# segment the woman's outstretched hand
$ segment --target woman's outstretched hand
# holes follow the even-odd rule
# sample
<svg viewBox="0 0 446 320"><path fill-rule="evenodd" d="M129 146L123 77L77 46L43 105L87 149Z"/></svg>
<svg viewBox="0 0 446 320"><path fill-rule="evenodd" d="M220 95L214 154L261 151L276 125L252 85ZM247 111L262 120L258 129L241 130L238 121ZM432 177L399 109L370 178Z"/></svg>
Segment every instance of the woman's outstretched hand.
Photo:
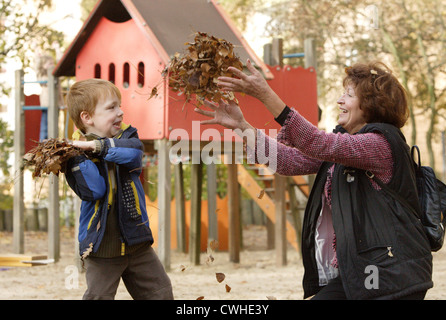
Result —
<svg viewBox="0 0 446 320"><path fill-rule="evenodd" d="M195 108L194 111L207 117L212 118L208 120L202 120L200 124L218 124L230 129L239 129L244 130L249 128L253 129L253 127L247 123L240 108L236 102L232 101L226 102L221 99L218 105L208 101L203 102L205 106L213 111L210 111L198 108Z"/></svg>
<svg viewBox="0 0 446 320"><path fill-rule="evenodd" d="M246 74L238 69L233 67L229 67L228 70L229 71L238 78L230 77L225 77L223 76L218 78L218 85L222 90L226 91L241 92L247 94L256 98L263 102L266 96L271 89L270 88L262 74L254 67L248 58L246 65L250 74Z"/></svg>
<svg viewBox="0 0 446 320"><path fill-rule="evenodd" d="M261 101L275 118L282 112L286 105L276 93L271 88L261 73L254 67L248 58L246 65L250 74L246 74L238 69L230 66L228 69L237 78L231 77L219 77L218 87L224 91L242 92L251 96Z"/></svg>

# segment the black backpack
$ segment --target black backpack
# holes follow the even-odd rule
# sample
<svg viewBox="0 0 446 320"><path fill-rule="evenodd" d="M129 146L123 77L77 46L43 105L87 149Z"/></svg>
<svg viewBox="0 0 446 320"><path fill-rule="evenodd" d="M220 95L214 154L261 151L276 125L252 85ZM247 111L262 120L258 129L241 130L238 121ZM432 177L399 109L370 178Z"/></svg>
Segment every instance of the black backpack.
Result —
<svg viewBox="0 0 446 320"><path fill-rule="evenodd" d="M373 180L378 183L383 190L385 190L407 208L411 210L418 216L422 223L426 234L429 240L432 252L438 251L443 246L445 231L443 219L446 208L446 185L441 181L436 178L434 171L431 167L425 166L421 166L420 152L417 146L411 147L411 155L414 162L416 177L416 181L419 200L422 216L420 217L415 209L402 197L378 179L372 175ZM418 156L418 161L415 161L414 153L416 149Z"/></svg>

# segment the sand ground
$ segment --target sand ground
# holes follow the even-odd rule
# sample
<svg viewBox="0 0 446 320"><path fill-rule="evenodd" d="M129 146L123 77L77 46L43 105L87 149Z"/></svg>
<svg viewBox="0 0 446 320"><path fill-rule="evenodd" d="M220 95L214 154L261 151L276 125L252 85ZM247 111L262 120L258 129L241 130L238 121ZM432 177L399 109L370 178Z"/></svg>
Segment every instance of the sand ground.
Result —
<svg viewBox="0 0 446 320"><path fill-rule="evenodd" d="M243 233L244 248L241 252L239 263L230 262L228 252L213 252L214 262L206 263L209 253L201 253L201 265L195 265L190 262L189 255L177 252L173 250L171 256L171 268L168 274L172 282L175 299L188 300L194 300L202 296L206 299L219 300L265 300L269 298L274 298L280 300L300 300L304 297L301 283L303 275L303 268L299 253L291 247L287 250L287 266L276 267L275 251L266 249L266 231L264 227L258 226L249 226L244 228ZM32 267L0 267L0 300L80 300L86 288L85 275L78 267L74 252L74 229L61 228L61 257L58 262L44 266ZM446 298L446 248L434 254L434 271L433 275L434 287L427 292L426 300L442 300ZM25 254L47 254L47 234L43 232L25 232ZM0 232L0 255L12 253L12 232ZM132 299L121 280L115 299L122 300ZM216 279L216 273L225 273L225 279L220 284ZM230 287L230 293L226 289L226 285Z"/></svg>

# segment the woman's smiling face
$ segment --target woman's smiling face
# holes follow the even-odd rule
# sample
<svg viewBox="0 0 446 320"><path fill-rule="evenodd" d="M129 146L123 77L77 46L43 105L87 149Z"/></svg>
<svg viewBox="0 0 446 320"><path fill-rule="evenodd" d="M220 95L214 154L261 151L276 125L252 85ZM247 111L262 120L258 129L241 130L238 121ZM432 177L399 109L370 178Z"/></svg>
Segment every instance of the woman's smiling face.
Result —
<svg viewBox="0 0 446 320"><path fill-rule="evenodd" d="M339 105L340 114L339 112L338 124L342 126L348 133L353 134L359 131L366 123L363 110L360 110L359 99L355 92L354 87L351 83L345 87L345 91L343 95L339 98L337 102Z"/></svg>

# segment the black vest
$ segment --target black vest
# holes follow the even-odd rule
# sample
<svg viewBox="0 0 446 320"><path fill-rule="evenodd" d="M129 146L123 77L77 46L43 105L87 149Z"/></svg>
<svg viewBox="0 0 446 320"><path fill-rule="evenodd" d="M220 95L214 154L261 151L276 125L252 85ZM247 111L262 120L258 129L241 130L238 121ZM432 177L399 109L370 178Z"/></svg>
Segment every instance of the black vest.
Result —
<svg viewBox="0 0 446 320"><path fill-rule="evenodd" d="M427 289L432 287L432 257L429 244L419 219L382 190L377 190L372 186L369 172L354 168L349 168L339 164L335 164L332 183L332 213L333 225L336 236L336 250L340 273L347 299L392 299ZM306 207L302 233L302 254L305 270L303 285L305 298L315 294L320 290L315 254L315 227L322 205L321 201L328 169L333 163L324 162L319 170ZM378 132L382 133L390 144L394 161L393 176L388 185L411 202L414 207L419 208L413 165L409 152L409 148L401 131L392 125L384 124L368 124L357 133ZM335 132L345 133L345 130L338 126ZM375 277L372 284L370 276Z"/></svg>

